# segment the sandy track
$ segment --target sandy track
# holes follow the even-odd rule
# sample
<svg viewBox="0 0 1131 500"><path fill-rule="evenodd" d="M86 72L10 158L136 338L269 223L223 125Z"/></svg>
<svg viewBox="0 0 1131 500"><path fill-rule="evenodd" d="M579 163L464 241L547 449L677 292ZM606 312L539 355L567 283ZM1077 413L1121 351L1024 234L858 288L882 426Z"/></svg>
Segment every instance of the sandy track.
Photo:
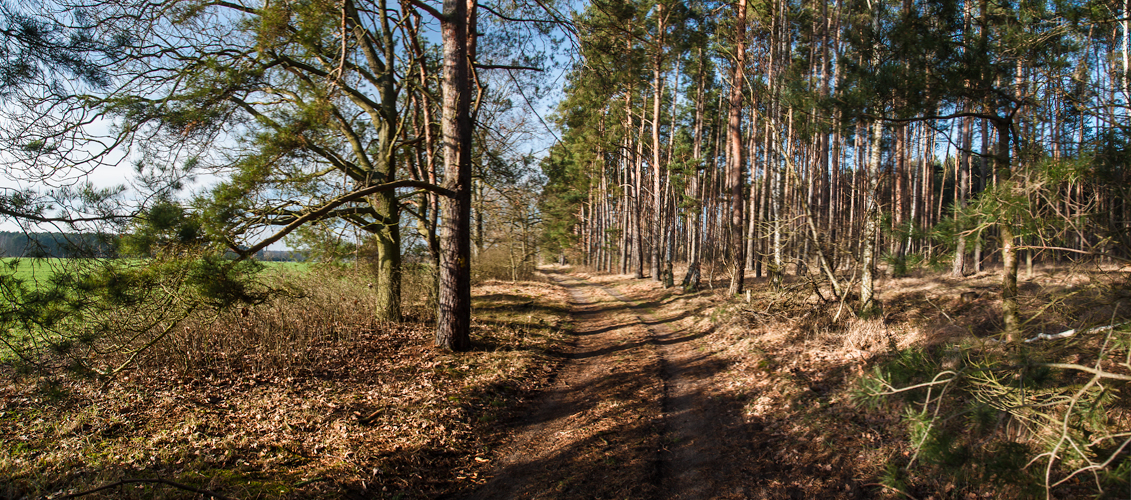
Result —
<svg viewBox="0 0 1131 500"><path fill-rule="evenodd" d="M555 382L529 403L527 412L511 423L513 439L494 453L495 465L489 481L457 498L558 498L745 498L750 471L745 466L749 443L737 403L720 396L718 376L726 367L722 361L696 345L697 334L669 326L682 312L661 301L643 302L614 289L557 273L553 278L571 292L576 342Z"/></svg>
<svg viewBox="0 0 1131 500"><path fill-rule="evenodd" d="M720 394L716 376L726 369L725 361L705 350L700 350L694 341L701 336L697 333L670 328L672 317L682 311L666 311L661 307L655 314L638 306L633 308L641 322L649 327L660 361L665 390L663 405L665 428L663 439L665 446L661 455L661 486L666 498L685 499L724 498L747 498L744 478L751 478L745 466L749 441L739 406ZM633 301L612 289L601 287L604 292L626 304Z"/></svg>

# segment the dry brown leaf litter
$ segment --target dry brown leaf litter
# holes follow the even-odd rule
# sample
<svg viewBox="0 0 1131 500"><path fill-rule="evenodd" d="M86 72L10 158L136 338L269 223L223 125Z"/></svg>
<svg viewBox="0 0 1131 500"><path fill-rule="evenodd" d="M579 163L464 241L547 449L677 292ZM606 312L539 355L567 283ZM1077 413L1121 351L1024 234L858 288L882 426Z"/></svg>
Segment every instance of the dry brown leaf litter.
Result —
<svg viewBox="0 0 1131 500"><path fill-rule="evenodd" d="M432 349L432 329L426 325L385 325L348 336L348 340L313 342L301 353L304 362L283 373L214 370L186 373L170 368L133 371L102 392L92 382L70 379L39 383L8 383L0 388L0 472L0 498L57 497L127 478L165 478L238 498L386 497L429 498L480 472L490 445L498 439L493 423L542 382L560 359L553 354L564 342L566 299L560 289L540 283L493 283L478 287L473 337L479 347L472 353L452 354ZM162 485L127 485L83 498L193 498L195 494Z"/></svg>
<svg viewBox="0 0 1131 500"><path fill-rule="evenodd" d="M137 374L103 395L75 382L61 385L70 398L50 399L52 387L30 388L12 383L0 388L0 434L8 454L0 457L0 473L21 485L52 485L48 495L135 475L160 474L237 497L431 497L483 479L505 426L492 425L547 376L557 359L545 353L559 343L528 351L514 336L548 328L530 311L529 298L552 293L551 303L565 304L564 292L539 284L494 283L478 291L486 306L476 334L491 348L468 356L449 356L429 349L430 331L424 327L369 331L355 342L311 346L303 369L291 376L258 377L239 373L219 373L182 379L173 372ZM886 464L905 459L910 452L897 407L874 412L857 406L848 395L856 379L870 369L891 347L928 346L964 337L978 339L997 328L996 275L986 273L966 278L931 276L885 280L883 284L884 319L829 321L834 312L813 299L785 300L754 279L749 303L722 300L715 291L686 294L660 291L655 283L620 276L588 275L589 280L613 288L671 320L674 326L703 332L695 347L727 361L727 369L710 394L743 401L744 417L752 432L748 498L823 498L902 497L875 484ZM1033 327L1052 333L1082 319L1070 316L1082 310L1098 323L1114 315L1126 297L1111 281L1049 269L1023 282L1023 304L1034 312L1048 295L1082 287L1094 291L1070 296L1039 316ZM964 492L922 477L919 498L991 498L995 492ZM134 497L190 495L149 486L123 490ZM621 401L600 401L604 413L619 413ZM564 486L545 491L547 497L569 497L571 490ZM592 457L616 453L616 449L595 447ZM370 426L358 424L358 417L374 416Z"/></svg>

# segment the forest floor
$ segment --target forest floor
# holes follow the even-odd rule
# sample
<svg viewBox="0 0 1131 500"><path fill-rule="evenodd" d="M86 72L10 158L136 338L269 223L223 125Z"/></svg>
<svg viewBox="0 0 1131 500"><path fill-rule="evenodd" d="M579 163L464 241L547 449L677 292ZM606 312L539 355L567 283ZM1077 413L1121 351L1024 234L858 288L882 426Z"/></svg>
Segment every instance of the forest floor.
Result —
<svg viewBox="0 0 1131 500"><path fill-rule="evenodd" d="M205 340L203 348L172 346L107 384L66 373L42 374L11 363L0 364L0 499L286 498L303 499L433 498L476 479L489 464L486 453L497 440L495 423L556 371L568 342L569 308L567 292L543 281L486 283L474 287L473 350L463 354L434 349L431 323L374 323L361 293L369 290L363 280L331 274L296 274L306 287L302 297L286 297L250 310L231 311L205 325L186 324L185 341Z"/></svg>
<svg viewBox="0 0 1131 500"><path fill-rule="evenodd" d="M860 381L916 352L927 358L955 356L955 344L987 351L1000 350L1000 276L992 271L959 278L923 270L907 277L881 279L879 297L885 307L881 318L861 319L835 301L823 299L805 280L792 276L781 291L772 291L765 278L748 279L746 300L726 299L724 282L690 294L645 278L549 270L555 281L569 290L574 309L574 346L560 372L522 412L503 423L509 440L490 455L494 466L478 482L449 497L472 499L505 498L579 499L598 498L964 498L1028 498L1044 491L1028 483L962 471L949 474L929 466L902 470L916 457L904 413L916 404L897 399L872 406L863 397ZM1131 315L1131 294L1124 269L1047 267L1022 276L1023 306L1032 316L1028 331L1054 333L1081 326L1117 323ZM1074 498L1085 494L1076 481L1066 481L1050 498ZM1106 490L1110 498L1131 498L1125 477ZM1124 401L1110 416L1114 425L1125 425L1131 415ZM1098 352L1094 336L1078 348ZM1037 466L1015 476L1033 479ZM1002 428L1018 425L1006 415ZM940 365L924 362L923 371Z"/></svg>
<svg viewBox="0 0 1131 500"><path fill-rule="evenodd" d="M695 314L676 305L666 291L645 284L629 285L604 277L585 280L555 272L554 280L569 289L574 307L575 346L553 384L542 391L540 402L514 422L514 440L495 452L497 464L488 482L466 493L465 498L748 498L743 479L754 473L741 404L720 394L718 384L726 363L695 342L702 335L676 326L680 318Z"/></svg>
<svg viewBox="0 0 1131 500"><path fill-rule="evenodd" d="M916 403L897 399L870 405L862 395L862 380L911 360L938 359L915 373L924 378L974 351L1000 351L998 277L993 271L959 278L924 271L880 281L883 316L864 320L795 275L779 290L771 290L765 278L748 278L745 297L728 299L721 279L695 292L664 288L654 280L545 267L539 282L488 282L475 288L474 350L452 354L432 348L428 324L336 324L353 333L296 347L287 365L267 363L256 350L223 354L219 361L189 369L159 364L141 366L107 386L75 377L44 377L0 365L0 498L538 498L542 499L843 498L1028 498L1035 493L998 476L948 475L936 467L909 466L917 457L906 416ZM1031 334L1123 322L1131 315L1131 290L1126 269L1048 267L1022 278L1022 301ZM1105 337L1098 334L1032 345L1057 347L1058 358L1087 364ZM1107 384L1116 402L1106 416L1126 430L1131 410L1119 384ZM312 316L331 307L353 308L337 291L293 314ZM1081 476L1058 487L1051 498L1079 498L1088 478ZM1131 498L1127 480L1117 478L1108 488L1109 498ZM993 428L1016 433L1017 423L1007 417Z"/></svg>

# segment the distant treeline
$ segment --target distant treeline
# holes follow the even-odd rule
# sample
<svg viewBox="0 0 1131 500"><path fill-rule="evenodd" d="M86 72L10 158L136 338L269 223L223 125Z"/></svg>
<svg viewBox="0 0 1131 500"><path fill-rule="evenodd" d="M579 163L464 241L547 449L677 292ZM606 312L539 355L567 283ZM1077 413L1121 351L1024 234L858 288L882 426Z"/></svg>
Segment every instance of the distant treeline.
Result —
<svg viewBox="0 0 1131 500"><path fill-rule="evenodd" d="M117 256L113 240L115 237L106 235L69 233L44 233L0 232L0 256L7 257L53 258L72 257L91 257L104 258Z"/></svg>
<svg viewBox="0 0 1131 500"><path fill-rule="evenodd" d="M285 262L303 262L307 260L305 255L299 251L290 251L264 250L256 254L256 259L262 261Z"/></svg>
<svg viewBox="0 0 1131 500"><path fill-rule="evenodd" d="M2 231L0 235L0 257L55 258L112 258L117 257L116 235L68 233L30 233ZM256 255L258 261L304 261L305 257L301 252L270 250L263 250Z"/></svg>

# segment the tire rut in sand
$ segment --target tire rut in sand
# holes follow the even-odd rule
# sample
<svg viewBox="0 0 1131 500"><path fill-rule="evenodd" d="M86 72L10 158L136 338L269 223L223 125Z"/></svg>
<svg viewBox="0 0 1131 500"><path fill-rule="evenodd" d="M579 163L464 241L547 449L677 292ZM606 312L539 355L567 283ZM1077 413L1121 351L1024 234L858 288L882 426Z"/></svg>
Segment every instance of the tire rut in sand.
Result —
<svg viewBox="0 0 1131 500"><path fill-rule="evenodd" d="M639 304L614 289L558 274L552 278L571 292L576 343L554 383L539 393L526 413L511 425L513 440L495 452L495 464L489 480L457 498L482 499L532 498L549 499L584 498L746 498L745 479L749 480L749 444L739 404L721 395L718 377L726 368L725 362L708 352L697 349L694 340L702 336L668 326L682 311L664 311L661 302Z"/></svg>
<svg viewBox="0 0 1131 500"><path fill-rule="evenodd" d="M537 498L546 499L573 498L658 498L656 450L660 448L661 403L660 365L646 330L624 304L614 300L597 300L587 291L590 287L568 277L554 276L555 280L570 290L573 310L575 345L553 384L541 391L524 414L512 426L513 439L494 453L496 462L490 480L456 498L481 499Z"/></svg>
<svg viewBox="0 0 1131 500"><path fill-rule="evenodd" d="M726 370L726 362L709 351L698 349L694 342L702 334L670 328L672 313L665 314L648 312L641 306L633 306L641 322L649 328L660 359L663 384L664 448L660 455L661 471L661 488L666 498L681 499L724 498L748 498L748 492L744 484L755 472L749 469L749 440L740 404L719 392L720 381L716 378ZM601 288L612 297L631 305L631 300L613 289Z"/></svg>

